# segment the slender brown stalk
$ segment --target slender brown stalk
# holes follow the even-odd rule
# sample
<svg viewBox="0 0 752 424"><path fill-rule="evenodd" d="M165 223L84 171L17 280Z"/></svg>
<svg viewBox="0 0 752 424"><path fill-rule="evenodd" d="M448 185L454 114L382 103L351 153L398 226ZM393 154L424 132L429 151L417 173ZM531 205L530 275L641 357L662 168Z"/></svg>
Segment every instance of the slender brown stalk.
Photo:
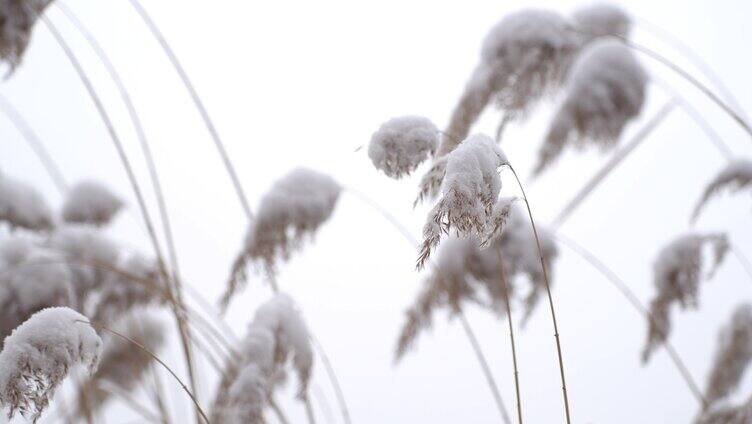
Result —
<svg viewBox="0 0 752 424"><path fill-rule="evenodd" d="M149 175L156 198L164 233L174 283L176 287L176 292L180 293L181 280L179 276L178 260L171 225L163 191L148 139L141 120L130 94L116 68L104 49L93 34L73 12L62 1L53 3L82 35L95 53L116 86L122 99L134 128L149 171Z"/></svg>
<svg viewBox="0 0 752 424"><path fill-rule="evenodd" d="M514 371L515 387L517 404L518 424L523 424L521 401L519 375L516 352L516 346L514 336L514 329L512 319L509 291L510 287L507 277L506 271L504 266L502 253L500 249L498 253L502 282L504 288L503 292L505 297L504 301L506 305L507 318L510 335L510 341L512 352L513 367Z"/></svg>
<svg viewBox="0 0 752 424"><path fill-rule="evenodd" d="M132 344L142 351L150 356L169 372L191 399L200 415L207 424L210 424L210 422L193 393L171 368L156 355L143 345L127 336L97 323L82 320L78 322L87 324L97 329L104 330Z"/></svg>
<svg viewBox="0 0 752 424"><path fill-rule="evenodd" d="M630 142L617 152L611 156L607 162L588 181L566 205L551 223L551 228L555 230L561 227L566 221L584 201L605 179L622 162L647 138L658 125L664 121L675 108L677 104L675 100L671 99L662 107L656 115L637 132Z"/></svg>
<svg viewBox="0 0 752 424"><path fill-rule="evenodd" d="M110 135L135 195L155 253L161 273L164 277L167 290L179 331L190 382L194 393L197 388L194 365L190 344L190 331L186 323L180 297L175 295L156 234L139 185L115 128L102 102L80 63L58 30L46 16L42 15L41 18L65 54L84 85Z"/></svg>
<svg viewBox="0 0 752 424"><path fill-rule="evenodd" d="M23 116L4 95L0 94L0 109L8 118L25 140L38 158L61 194L66 192L68 187L65 179L62 173L52 157L42 143L33 128Z"/></svg>
<svg viewBox="0 0 752 424"><path fill-rule="evenodd" d="M462 322L464 330L479 361L487 381L496 401L497 408L501 411L502 417L508 424L509 420L508 415L498 390L498 386L491 372L484 354L468 322L465 320ZM346 191L373 209L383 217L416 249L420 248L420 243L400 221L387 210L361 192L352 188L346 188ZM463 314L460 317L462 321Z"/></svg>
<svg viewBox="0 0 752 424"><path fill-rule="evenodd" d="M458 308L456 312L459 320L469 340L488 383L495 401L503 420L507 424L511 424L511 420L502 399L497 385L490 368L483 353L477 338L462 309Z"/></svg>
<svg viewBox="0 0 752 424"><path fill-rule="evenodd" d="M248 220L252 219L253 215L246 195L229 156L213 122L197 91L174 51L161 32L156 24L138 0L129 0L131 4L137 12L158 42L171 63L175 69L188 92L212 138L217 150L230 177L239 200Z"/></svg>
<svg viewBox="0 0 752 424"><path fill-rule="evenodd" d="M535 239L546 288L551 314L557 351L565 411L565 415L567 424L571 424L570 410L566 382L560 339L553 300L548 276L548 272L545 263L535 222L532 213L529 201L525 193L524 188L516 172L510 163L509 168L513 174L517 182L526 206Z"/></svg>
<svg viewBox="0 0 752 424"><path fill-rule="evenodd" d="M555 234L556 239L585 260L606 278L626 299L630 305L648 321L654 320L648 308L645 307L639 299L624 281L610 268L601 261L592 253L579 244L568 238L560 234ZM671 360L681 375L690 391L700 404L703 407L706 403L704 396L698 385L681 358L670 342L666 341L662 346L665 348Z"/></svg>

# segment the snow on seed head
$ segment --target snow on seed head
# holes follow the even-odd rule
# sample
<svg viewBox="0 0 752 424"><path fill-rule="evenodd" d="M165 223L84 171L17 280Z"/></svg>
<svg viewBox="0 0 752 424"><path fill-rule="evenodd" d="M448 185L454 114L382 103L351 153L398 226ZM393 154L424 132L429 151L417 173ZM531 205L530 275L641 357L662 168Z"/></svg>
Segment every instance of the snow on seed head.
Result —
<svg viewBox="0 0 752 424"><path fill-rule="evenodd" d="M437 145L439 132L435 125L427 118L416 116L404 116L391 119L383 124L373 135L369 145L368 154L375 167L383 172L388 176L397 179L414 171L417 167L434 153Z"/></svg>

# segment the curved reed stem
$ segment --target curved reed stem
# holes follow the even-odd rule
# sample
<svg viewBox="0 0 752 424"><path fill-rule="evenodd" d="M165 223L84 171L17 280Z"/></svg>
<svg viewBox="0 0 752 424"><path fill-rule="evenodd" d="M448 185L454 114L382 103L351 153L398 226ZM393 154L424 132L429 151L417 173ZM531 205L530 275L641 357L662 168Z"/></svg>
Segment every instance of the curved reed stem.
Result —
<svg viewBox="0 0 752 424"><path fill-rule="evenodd" d="M501 396L495 380L492 376L492 372L481 349L479 342L462 309L458 307L457 315L468 338L471 344L488 383L495 401L503 420L507 424L511 424L511 421Z"/></svg>
<svg viewBox="0 0 752 424"><path fill-rule="evenodd" d="M555 230L561 227L566 221L584 201L614 169L636 149L658 125L664 121L675 108L677 104L675 100L671 98L648 123L637 132L630 142L617 152L610 157L608 161L604 164L596 174L591 177L588 181L567 204L555 218L551 224L551 228Z"/></svg>
<svg viewBox="0 0 752 424"><path fill-rule="evenodd" d="M526 206L535 239L546 288L551 314L557 351L562 388L563 397L565 409L565 415L567 424L571 424L570 411L562 353L560 339L554 306L547 269L545 263L536 226L532 213L529 201L524 190L524 188L516 172L511 164L507 164L513 174L517 182Z"/></svg>
<svg viewBox="0 0 752 424"><path fill-rule="evenodd" d="M143 345L129 337L107 327L88 321L79 320L78 322L87 324L95 328L101 329L106 331L132 344L151 357L170 373L175 380L179 383L182 388L190 397L200 415L207 424L210 424L210 422L191 390L189 390L185 384L176 374L173 370L156 355Z"/></svg>
<svg viewBox="0 0 752 424"><path fill-rule="evenodd" d="M305 408L307 419L309 424L316 424L316 421L311 402L309 396L306 395L303 401Z"/></svg>
<svg viewBox="0 0 752 424"><path fill-rule="evenodd" d="M650 321L654 320L649 310L643 305L639 299L624 281L610 268L601 261L592 253L574 241L560 234L555 234L556 239L566 246L585 260L606 278L626 299L635 310L643 316L646 320ZM703 407L706 403L704 396L701 390L681 358L671 343L667 340L662 346L665 348L672 362L680 373L691 393Z"/></svg>
<svg viewBox="0 0 752 424"><path fill-rule="evenodd" d="M498 390L498 386L488 365L487 360L468 322L463 320L463 328L479 361L487 381L492 392L498 409L501 411L502 417L508 424L509 421L508 414L502 400ZM420 243L399 220L388 211L366 195L359 191L349 187L344 190L352 195L365 204L370 207L384 218L415 248L420 248ZM462 313L461 320L464 315Z"/></svg>
<svg viewBox="0 0 752 424"><path fill-rule="evenodd" d="M517 403L518 424L523 424L521 401L520 389L519 372L517 363L516 348L512 318L509 294L510 286L507 277L506 271L504 266L502 253L500 249L499 249L498 253L502 282L505 288L503 291L505 298L508 325L510 334L510 341L512 352L513 368L514 372L516 397Z"/></svg>
<svg viewBox="0 0 752 424"><path fill-rule="evenodd" d="M228 173L239 200L248 220L252 219L253 215L246 195L235 169L216 128L205 106L193 84L174 51L161 32L156 24L138 0L129 0L132 5L144 22L163 50L182 81L208 130L218 152Z"/></svg>
<svg viewBox="0 0 752 424"><path fill-rule="evenodd" d="M42 143L30 124L28 122L4 95L0 94L0 109L8 118L25 140L38 158L61 194L66 193L68 185L62 173L52 157Z"/></svg>
<svg viewBox="0 0 752 424"><path fill-rule="evenodd" d="M281 424L289 424L289 421L282 410L281 409L274 398L270 396L268 400L270 406L272 410Z"/></svg>
<svg viewBox="0 0 752 424"><path fill-rule="evenodd" d="M95 53L116 86L122 99L134 128L149 171L149 175L156 198L164 233L173 279L179 294L181 282L176 251L171 224L160 180L147 136L130 94L116 68L104 49L93 34L83 23L70 8L61 2L53 3L82 35Z"/></svg>
<svg viewBox="0 0 752 424"><path fill-rule="evenodd" d="M119 137L109 116L102 102L82 66L58 30L46 16L42 14L41 18L70 62L86 89L109 133L137 200L140 210L156 255L161 274L165 277L165 283L179 331L190 382L194 393L197 387L193 360L190 345L190 331L185 321L181 299L175 293L165 266L164 258L144 199L139 185Z"/></svg>
<svg viewBox="0 0 752 424"><path fill-rule="evenodd" d="M339 404L344 423L347 424L351 424L351 419L346 400L337 375L323 347L315 336L311 332L310 337L321 359L330 381L334 389L338 404Z"/></svg>

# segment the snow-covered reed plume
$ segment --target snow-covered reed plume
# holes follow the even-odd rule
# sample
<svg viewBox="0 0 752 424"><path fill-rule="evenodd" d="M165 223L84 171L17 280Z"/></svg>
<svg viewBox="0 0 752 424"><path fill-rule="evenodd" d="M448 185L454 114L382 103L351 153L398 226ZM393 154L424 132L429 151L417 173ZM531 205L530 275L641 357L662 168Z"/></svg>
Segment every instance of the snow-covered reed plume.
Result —
<svg viewBox="0 0 752 424"><path fill-rule="evenodd" d="M711 371L708 376L705 398L709 406L725 399L738 388L740 382L752 359L752 305L742 304L735 309L728 324L722 330L719 335L718 344Z"/></svg>
<svg viewBox="0 0 752 424"><path fill-rule="evenodd" d="M704 249L709 247L712 251L713 262L707 271L705 278L710 279L725 257L730 247L726 234L690 234L679 237L662 249L654 265L654 283L657 293L650 306L650 316L647 341L642 356L643 362L647 362L655 348L664 343L667 339L671 330L670 309L677 302L681 308L697 308L699 285L703 279Z"/></svg>
<svg viewBox="0 0 752 424"><path fill-rule="evenodd" d="M226 290L220 303L225 308L232 297L246 282L246 267L252 265L260 267L271 277L275 274L278 262L286 261L294 251L300 249L307 238L312 238L323 224L331 217L340 195L342 188L334 179L327 175L307 168L296 168L274 183L271 189L262 197L256 217L249 226L243 249L233 263Z"/></svg>
<svg viewBox="0 0 752 424"><path fill-rule="evenodd" d="M112 241L105 237L101 231L94 227L69 225L57 229L50 237L47 243L49 248L59 253L65 260L72 275L72 281L76 294L76 304L78 310L85 310L90 295L104 284L112 271L112 268L118 265L119 255L118 248Z"/></svg>
<svg viewBox="0 0 752 424"><path fill-rule="evenodd" d="M420 203L425 201L435 199L439 194L446 170L448 155L444 155L435 159L427 172L423 175L419 184L419 192L413 204L415 206Z"/></svg>
<svg viewBox="0 0 752 424"><path fill-rule="evenodd" d="M522 321L523 325L531 316L540 299L546 292L546 280L541 266L539 254L534 234L524 207L515 207L511 211L500 237L489 249L501 249L503 261L508 278L512 281L518 278L525 278L530 283L530 289L524 299L525 310ZM549 283L554 284L553 265L558 256L559 252L552 233L545 228L538 226L538 234L543 258L548 273Z"/></svg>
<svg viewBox="0 0 752 424"><path fill-rule="evenodd" d="M0 58L7 63L12 73L22 62L23 56L30 41L33 29L39 15L43 13L45 9L53 0L2 0L0 3Z"/></svg>
<svg viewBox="0 0 752 424"><path fill-rule="evenodd" d="M42 195L34 188L24 183L8 177L0 173L0 222L3 221L7 222L11 228L23 228L36 231L49 230L53 225L53 219L51 210Z"/></svg>
<svg viewBox="0 0 752 424"><path fill-rule="evenodd" d="M11 417L18 412L26 418L36 421L48 405L57 388L67 376L72 367L83 364L91 374L95 371L101 351L102 341L93 328L89 325L86 317L68 308L58 307L45 309L35 314L15 330L4 342L3 349L0 353L0 405L8 409L8 413Z"/></svg>
<svg viewBox="0 0 752 424"><path fill-rule="evenodd" d="M704 207L711 198L719 194L724 190L728 190L733 192L748 188L752 188L752 161L744 159L738 159L730 163L717 174L710 182L705 189L703 194L694 211L692 219L696 219Z"/></svg>
<svg viewBox="0 0 752 424"><path fill-rule="evenodd" d="M445 175L442 184L442 197L430 212L423 230L424 240L418 260L418 268L422 268L430 256L432 250L439 244L442 234L454 230L462 236L474 235L482 240L488 237L489 228L494 228L498 217L492 220L493 213L501 188L501 181L498 171L500 167L509 163L504 154L491 138L482 134L475 134L464 141L448 155ZM505 205L497 205L503 209Z"/></svg>
<svg viewBox="0 0 752 424"><path fill-rule="evenodd" d="M75 297L71 279L71 274L61 257L41 247L36 241L24 236L13 236L0 242L0 339L5 338L15 328L35 313L43 309L54 306L70 306L74 304Z"/></svg>
<svg viewBox="0 0 752 424"><path fill-rule="evenodd" d="M112 393L108 388L113 387L127 393L133 391L143 380L153 360L151 356L140 349L134 347L132 343L120 337L112 336L106 339L97 371L79 389L81 393L78 400L79 404L77 414L83 418L85 411L95 412L101 409L109 399ZM115 331L137 342L153 353L157 353L166 341L164 325L154 316L145 311L140 310L135 313L129 314L115 327Z"/></svg>
<svg viewBox="0 0 752 424"><path fill-rule="evenodd" d="M412 172L435 152L438 142L439 130L428 118L417 116L404 116L390 119L382 125L373 135L369 143L368 155L376 168L383 171L389 177L398 179Z"/></svg>
<svg viewBox="0 0 752 424"><path fill-rule="evenodd" d="M162 286L158 267L155 261L146 258L138 254L135 254L121 259L118 268L125 272L116 272L108 273L100 288L92 316L96 322L105 324L115 321L135 307L161 303L167 300L160 290Z"/></svg>
<svg viewBox="0 0 752 424"><path fill-rule="evenodd" d="M435 261L423 283L422 287L413 304L406 312L406 319L399 336L396 349L396 361L414 347L417 338L421 332L431 327L436 310L447 308L450 317L459 312L462 303L475 303L490 308L501 316L507 311L504 306L507 298L510 294L512 287L505 283L502 271L503 265L499 260L499 251L492 247L481 250L479 240L473 236L462 238L451 236L442 243L437 252Z"/></svg>
<svg viewBox="0 0 752 424"><path fill-rule="evenodd" d="M533 173L538 174L557 159L566 146L571 145L581 148L591 144L605 150L615 147L626 124L639 115L645 101L645 92L648 76L628 47L614 39L601 39L589 44L575 62L570 72L566 96L554 117L544 143L539 152L537 164Z"/></svg>
<svg viewBox="0 0 752 424"><path fill-rule="evenodd" d="M62 210L62 216L64 221L68 223L88 224L98 226L102 226L108 224L121 209L123 206L123 201L109 190L108 188L96 182L90 181L84 181L71 188L67 194Z"/></svg>
<svg viewBox="0 0 752 424"><path fill-rule="evenodd" d="M313 353L307 328L293 300L287 294L277 294L257 310L253 320L249 325L247 334L240 349L240 358L227 366L212 408L212 421L226 423L263 423L263 411L270 397L286 380L288 363L295 371L298 378L298 399L306 399L313 365Z"/></svg>
<svg viewBox="0 0 752 424"><path fill-rule="evenodd" d="M440 156L451 152L460 141L466 138L472 126L490 101L495 100L500 108L510 119L524 116L538 101L558 87L563 81L567 68L578 48L578 36L569 29L567 21L557 13L541 10L522 10L505 17L493 27L484 40L481 52L481 59L454 110L438 151Z"/></svg>
<svg viewBox="0 0 752 424"><path fill-rule="evenodd" d="M632 23L632 19L624 10L617 6L610 4L601 3L592 5L578 9L573 14L571 19L574 27L582 36L585 43L597 37L602 37L613 34L624 37L628 37L631 31Z"/></svg>

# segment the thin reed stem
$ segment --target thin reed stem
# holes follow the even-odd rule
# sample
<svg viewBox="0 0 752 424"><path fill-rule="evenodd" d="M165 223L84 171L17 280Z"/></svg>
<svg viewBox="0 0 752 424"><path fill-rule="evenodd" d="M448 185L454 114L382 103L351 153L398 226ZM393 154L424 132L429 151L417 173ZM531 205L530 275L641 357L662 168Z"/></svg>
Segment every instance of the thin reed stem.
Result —
<svg viewBox="0 0 752 424"><path fill-rule="evenodd" d="M556 234L555 238L575 253L581 257L605 277L626 299L630 305L648 321L654 322L654 319L648 308L644 306L640 300L624 281L610 268L607 266L592 253L581 245L566 237L560 234ZM707 403L701 390L678 353L668 340L662 345L666 350L671 360L683 378L689 390L703 408ZM655 326L661 331L659 326Z"/></svg>
<svg viewBox="0 0 752 424"><path fill-rule="evenodd" d="M529 200L526 195L524 188L516 172L511 164L507 164L513 174L517 182L526 206L535 239L547 293L551 314L557 351L565 411L565 415L567 424L571 424L570 410L566 382L560 339L549 279L537 230L530 206Z"/></svg>
<svg viewBox="0 0 752 424"><path fill-rule="evenodd" d="M131 96L116 68L104 49L93 34L83 23L70 8L61 2L53 3L82 35L95 53L104 67L117 88L133 125L143 153L156 199L165 238L174 283L179 293L181 281L179 275L178 260L171 225L163 191L157 169L146 133Z"/></svg>
<svg viewBox="0 0 752 424"><path fill-rule="evenodd" d="M658 125L664 121L675 108L677 105L676 100L672 99L665 104L651 120L644 125L624 147L610 157L608 161L599 169L566 205L551 223L551 228L555 230L561 227L566 221L587 198L605 179L622 162L647 138Z"/></svg>
<svg viewBox="0 0 752 424"><path fill-rule="evenodd" d="M188 92L202 119L211 137L227 171L247 219L251 220L253 216L247 197L230 158L215 126L197 91L174 51L161 32L156 24L138 0L129 0L132 5L144 22L161 47L178 74Z"/></svg>
<svg viewBox="0 0 752 424"><path fill-rule="evenodd" d="M97 387L101 390L121 399L126 406L144 419L150 422L159 423L161 420L156 414L140 403L128 393L111 384L107 384L107 382L100 382Z"/></svg>
<svg viewBox="0 0 752 424"><path fill-rule="evenodd" d="M610 34L606 37L612 37L617 39L628 47L645 55L664 65L680 76L694 86L723 110L735 121L745 130L752 140L752 128L740 114L736 111L704 84L692 75L662 55L644 46L630 40L624 36L617 34Z"/></svg>
<svg viewBox="0 0 752 424"><path fill-rule="evenodd" d="M504 301L506 305L507 318L510 336L515 384L515 388L517 404L518 424L523 424L521 401L520 389L519 372L517 363L516 346L514 336L514 328L512 320L511 308L509 294L510 287L503 261L503 256L500 248L498 254L499 263L501 273L502 283L504 287Z"/></svg>
<svg viewBox="0 0 752 424"><path fill-rule="evenodd" d="M314 346L320 357L336 395L338 404L339 404L344 423L347 424L351 424L351 419L347 403L337 375L324 349L316 337L312 333L309 334Z"/></svg>
<svg viewBox="0 0 752 424"><path fill-rule="evenodd" d="M732 249L735 255L742 266L742 267L749 277L752 279L752 264L749 260L744 254L742 250L736 245L732 243Z"/></svg>
<svg viewBox="0 0 752 424"><path fill-rule="evenodd" d="M511 420L504 404L497 385L490 368L483 353L477 338L462 309L458 308L456 313L468 338L490 388L495 401L503 420L507 424L511 424Z"/></svg>
<svg viewBox="0 0 752 424"><path fill-rule="evenodd" d="M316 421L312 405L310 399L308 395L306 395L303 400L303 401L305 408L307 419L309 424L316 424Z"/></svg>
<svg viewBox="0 0 752 424"><path fill-rule="evenodd" d="M193 393L169 366L150 350L138 342L129 337L107 327L90 321L79 320L78 322L87 324L97 329L104 330L132 344L142 351L149 355L171 374L174 379L178 382L181 387L188 395L194 404L200 415L207 424L210 424L210 422Z"/></svg>
<svg viewBox="0 0 752 424"><path fill-rule="evenodd" d="M82 66L59 31L46 16L42 14L41 18L65 54L84 85L110 135L134 193L156 255L161 274L164 276L167 290L179 331L190 382L194 393L197 388L194 365L190 345L190 331L182 314L183 309L181 298L174 293L155 231L139 185L119 137L109 116L102 102Z"/></svg>
<svg viewBox="0 0 752 424"><path fill-rule="evenodd" d="M501 411L502 417L508 424L509 421L508 414L502 400L498 390L498 386L491 372L484 354L468 322L464 319L463 324L463 328L479 361L487 381L492 392L498 409ZM346 192L348 192L365 204L370 207L384 218L416 249L420 249L420 243L398 219L387 210L361 192L352 188L346 188Z"/></svg>
<svg viewBox="0 0 752 424"><path fill-rule="evenodd" d="M62 194L66 193L68 185L59 167L56 165L55 161L41 142L39 137L28 122L23 116L4 95L0 94L0 108L22 136L38 158L58 190Z"/></svg>
<svg viewBox="0 0 752 424"><path fill-rule="evenodd" d="M272 410L279 421L283 424L289 424L289 421L286 416L282 410L276 402L274 398L270 396L268 400L268 402Z"/></svg>

